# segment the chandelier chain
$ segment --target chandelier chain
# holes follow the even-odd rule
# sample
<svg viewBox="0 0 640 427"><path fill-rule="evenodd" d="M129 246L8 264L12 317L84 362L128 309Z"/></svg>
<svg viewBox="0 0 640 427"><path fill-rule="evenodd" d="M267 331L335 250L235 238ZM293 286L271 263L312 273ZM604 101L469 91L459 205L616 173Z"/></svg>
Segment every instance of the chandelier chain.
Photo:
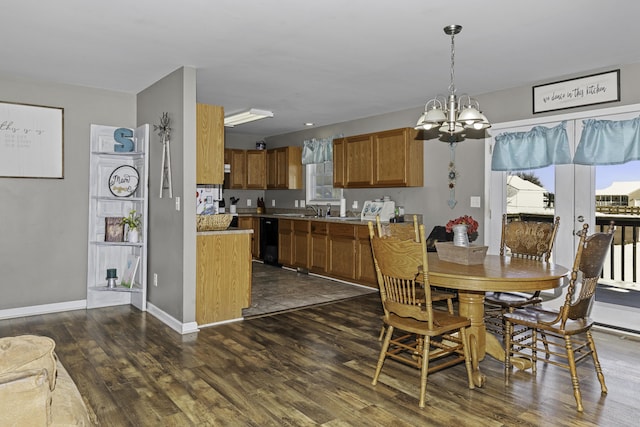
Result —
<svg viewBox="0 0 640 427"><path fill-rule="evenodd" d="M451 62L450 77L450 81L449 90L450 94L455 94L455 73L454 69L455 65L455 45L454 40L455 34L451 34Z"/></svg>

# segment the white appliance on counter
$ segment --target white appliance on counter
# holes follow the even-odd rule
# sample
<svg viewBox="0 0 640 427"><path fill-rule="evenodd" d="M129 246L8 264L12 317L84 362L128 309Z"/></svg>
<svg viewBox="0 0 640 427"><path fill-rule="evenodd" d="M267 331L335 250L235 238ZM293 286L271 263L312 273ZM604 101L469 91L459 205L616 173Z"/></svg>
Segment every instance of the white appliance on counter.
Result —
<svg viewBox="0 0 640 427"><path fill-rule="evenodd" d="M395 217L395 201L365 201L363 207L361 214L361 221L375 221L377 215L379 215L381 222L389 222L392 217Z"/></svg>

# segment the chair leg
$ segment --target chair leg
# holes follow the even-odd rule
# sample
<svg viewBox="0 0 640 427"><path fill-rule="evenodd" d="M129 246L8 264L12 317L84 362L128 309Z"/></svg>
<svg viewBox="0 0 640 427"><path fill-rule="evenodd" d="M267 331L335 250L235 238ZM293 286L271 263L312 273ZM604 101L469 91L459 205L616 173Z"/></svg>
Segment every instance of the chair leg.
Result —
<svg viewBox="0 0 640 427"><path fill-rule="evenodd" d="M601 386L601 393L605 394L609 391L606 386L604 377L598 357L596 349L595 343L592 336L591 331L587 331L586 334L593 361L597 376Z"/></svg>
<svg viewBox="0 0 640 427"><path fill-rule="evenodd" d="M505 336L504 334L505 347L504 375L505 385L508 385L509 381L510 372L511 364L512 341L513 325L507 320L504 321L505 329Z"/></svg>
<svg viewBox="0 0 640 427"><path fill-rule="evenodd" d="M376 368L376 370L372 381L372 385L376 385L380 373L383 365L390 342L393 332L393 327L388 325L387 332L381 350Z"/></svg>
<svg viewBox="0 0 640 427"><path fill-rule="evenodd" d="M379 333L378 341L382 341L382 340L384 336L385 330L385 328L384 323L381 328L380 335Z"/></svg>
<svg viewBox="0 0 640 427"><path fill-rule="evenodd" d="M447 305L449 314L453 315L454 313L453 303L451 298L449 298L445 301L447 301Z"/></svg>
<svg viewBox="0 0 640 427"><path fill-rule="evenodd" d="M468 377L469 389L474 389L475 387L473 380L472 360L470 346L468 337L466 333L466 328L460 328L460 336L462 340L463 346L463 351L465 359L465 365Z"/></svg>
<svg viewBox="0 0 640 427"><path fill-rule="evenodd" d="M571 375L573 389L578 411L583 413L583 408L580 389L579 384L576 367L575 358L571 337L565 334L565 345L567 353L568 362Z"/></svg>
<svg viewBox="0 0 640 427"><path fill-rule="evenodd" d="M420 394L419 407L424 409L425 405L426 390L428 371L429 360L430 336L424 336L424 345L422 353L421 379L420 384Z"/></svg>

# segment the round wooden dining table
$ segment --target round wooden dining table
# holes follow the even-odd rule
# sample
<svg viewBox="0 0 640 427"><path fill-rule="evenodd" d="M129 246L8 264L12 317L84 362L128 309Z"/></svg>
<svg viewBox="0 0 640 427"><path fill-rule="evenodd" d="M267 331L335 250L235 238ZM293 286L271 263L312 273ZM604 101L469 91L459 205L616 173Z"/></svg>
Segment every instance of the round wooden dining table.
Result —
<svg viewBox="0 0 640 427"><path fill-rule="evenodd" d="M456 290L458 294L459 306L459 314L469 318L471 322L469 333L472 350L475 354L474 361L474 376L476 385L481 386L484 382L484 377L480 374L477 362L488 354L502 361L505 359L504 348L498 339L491 334L487 334L484 322L484 297L486 291L504 291L531 292L556 288L568 283L569 269L553 263L487 254L482 264L466 265L439 260L437 253L428 253L428 273L430 285ZM531 363L525 360L519 361L515 360L513 365L523 370Z"/></svg>

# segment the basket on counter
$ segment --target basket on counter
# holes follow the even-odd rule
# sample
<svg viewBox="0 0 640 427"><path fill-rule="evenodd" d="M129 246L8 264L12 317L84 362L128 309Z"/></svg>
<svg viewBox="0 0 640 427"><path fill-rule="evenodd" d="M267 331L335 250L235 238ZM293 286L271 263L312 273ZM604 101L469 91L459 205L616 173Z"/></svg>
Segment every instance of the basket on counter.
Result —
<svg viewBox="0 0 640 427"><path fill-rule="evenodd" d="M226 230L229 226L232 220L233 215L229 214L216 214L212 215L196 215L197 219L197 231L219 231Z"/></svg>

